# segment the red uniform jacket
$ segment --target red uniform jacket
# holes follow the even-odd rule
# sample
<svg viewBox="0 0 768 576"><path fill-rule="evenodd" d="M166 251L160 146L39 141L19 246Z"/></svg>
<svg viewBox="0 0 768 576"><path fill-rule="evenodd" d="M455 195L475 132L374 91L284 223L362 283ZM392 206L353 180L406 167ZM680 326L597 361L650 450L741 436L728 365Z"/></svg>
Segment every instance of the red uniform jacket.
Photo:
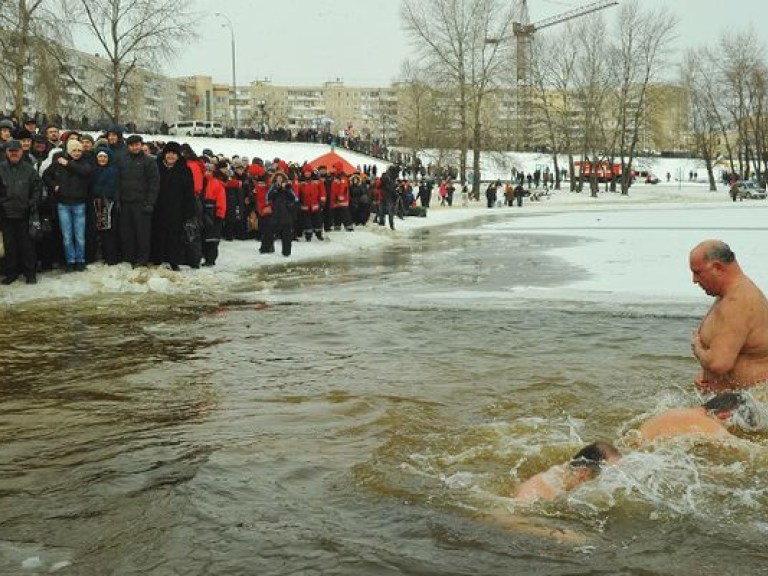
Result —
<svg viewBox="0 0 768 576"><path fill-rule="evenodd" d="M215 201L216 209L216 217L223 220L226 215L226 194L224 184L217 178L210 175L205 175L205 192L203 200L211 200Z"/></svg>
<svg viewBox="0 0 768 576"><path fill-rule="evenodd" d="M198 159L190 159L185 162L192 172L195 195L199 197L203 187L205 171L205 166L202 160Z"/></svg>
<svg viewBox="0 0 768 576"><path fill-rule="evenodd" d="M331 185L331 200L330 204L331 208L344 207L348 207L350 198L349 182L346 176L336 174L333 178Z"/></svg>
<svg viewBox="0 0 768 576"><path fill-rule="evenodd" d="M299 200L301 200L301 207L302 211L312 214L319 212L322 205L320 202L320 188L326 189L320 182L320 180L305 180L299 184Z"/></svg>
<svg viewBox="0 0 768 576"><path fill-rule="evenodd" d="M322 179L319 175L312 178L312 182L315 183L317 189L318 197L319 202L321 209L326 205L327 199L327 192L324 179Z"/></svg>
<svg viewBox="0 0 768 576"><path fill-rule="evenodd" d="M267 200L266 195L267 197L268 185L264 180L257 180L254 184L254 189L253 191L256 198L256 204L258 215L261 217L272 215L272 206Z"/></svg>

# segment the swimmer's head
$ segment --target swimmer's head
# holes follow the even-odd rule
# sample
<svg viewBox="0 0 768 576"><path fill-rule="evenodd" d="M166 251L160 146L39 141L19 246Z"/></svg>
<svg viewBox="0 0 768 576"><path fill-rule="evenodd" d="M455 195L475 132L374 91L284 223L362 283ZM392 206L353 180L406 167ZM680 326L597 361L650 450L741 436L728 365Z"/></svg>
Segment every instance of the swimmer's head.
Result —
<svg viewBox="0 0 768 576"><path fill-rule="evenodd" d="M726 425L732 425L748 431L755 431L764 428L765 424L762 423L761 412L752 398L751 395L745 392L727 392L716 395L704 404L704 408L718 419L723 420Z"/></svg>
<svg viewBox="0 0 768 576"><path fill-rule="evenodd" d="M607 462L615 462L621 458L620 452L612 445L605 442L596 442L587 445L577 452L572 458L569 463L570 468L583 468L595 473L599 473L603 465Z"/></svg>
<svg viewBox="0 0 768 576"><path fill-rule="evenodd" d="M731 412L735 410L744 403L744 398L740 393L732 392L727 392L725 393L718 394L704 404L704 408L708 411L717 413L726 412Z"/></svg>

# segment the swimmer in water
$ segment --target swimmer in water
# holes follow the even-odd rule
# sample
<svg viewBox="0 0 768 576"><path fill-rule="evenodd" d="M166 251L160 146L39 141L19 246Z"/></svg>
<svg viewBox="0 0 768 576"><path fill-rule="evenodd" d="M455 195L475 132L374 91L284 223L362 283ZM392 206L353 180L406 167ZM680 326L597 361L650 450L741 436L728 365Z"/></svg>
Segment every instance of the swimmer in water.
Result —
<svg viewBox="0 0 768 576"><path fill-rule="evenodd" d="M537 501L553 501L559 496L596 477L605 465L614 463L622 457L619 452L613 445L603 442L595 442L582 448L566 463L553 466L546 471L535 475L518 486L511 494L512 499L522 504L531 504ZM479 519L519 532L551 539L566 543L578 543L586 540L585 536L576 532L551 526L544 520L519 514L505 506L498 506L478 516Z"/></svg>
<svg viewBox="0 0 768 576"><path fill-rule="evenodd" d="M586 446L576 453L569 462L553 466L547 470L537 474L525 481L514 490L510 497L518 501L531 502L538 500L551 501L582 484L595 478L601 471L604 465L616 463L621 457L620 452L611 444L604 442L596 442Z"/></svg>
<svg viewBox="0 0 768 576"><path fill-rule="evenodd" d="M732 426L748 430L755 430L762 427L761 414L756 404L748 394L737 392L729 392L716 395L703 405L695 407L672 409L652 417L642 424L638 430L640 439L644 441L685 436L712 437L727 437L732 436L727 427Z"/></svg>

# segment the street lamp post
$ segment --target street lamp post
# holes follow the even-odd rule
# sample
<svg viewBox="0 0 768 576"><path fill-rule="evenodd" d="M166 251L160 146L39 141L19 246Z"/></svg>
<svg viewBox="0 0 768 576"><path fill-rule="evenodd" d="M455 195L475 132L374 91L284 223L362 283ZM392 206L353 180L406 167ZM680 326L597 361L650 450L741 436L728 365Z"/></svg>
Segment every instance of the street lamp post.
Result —
<svg viewBox="0 0 768 576"><path fill-rule="evenodd" d="M232 97L233 115L235 135L236 136L239 129L239 124L237 100L236 66L236 53L234 27L230 18L223 13L219 12L214 14L222 18L226 21L226 24L222 24L222 27L226 26L230 29L231 43L232 82Z"/></svg>

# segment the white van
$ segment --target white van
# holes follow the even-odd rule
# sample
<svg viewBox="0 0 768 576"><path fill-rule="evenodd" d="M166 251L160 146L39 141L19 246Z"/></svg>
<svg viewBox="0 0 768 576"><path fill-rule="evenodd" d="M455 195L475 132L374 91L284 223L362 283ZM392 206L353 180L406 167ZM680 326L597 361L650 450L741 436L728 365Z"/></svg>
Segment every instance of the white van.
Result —
<svg viewBox="0 0 768 576"><path fill-rule="evenodd" d="M186 120L188 121L181 121L171 124L168 130L169 135L174 136L205 136L207 131L206 123L202 121Z"/></svg>
<svg viewBox="0 0 768 576"><path fill-rule="evenodd" d="M203 122L206 126L207 131L206 135L214 137L223 137L224 131L222 124L218 122L214 122L210 121L211 122Z"/></svg>

